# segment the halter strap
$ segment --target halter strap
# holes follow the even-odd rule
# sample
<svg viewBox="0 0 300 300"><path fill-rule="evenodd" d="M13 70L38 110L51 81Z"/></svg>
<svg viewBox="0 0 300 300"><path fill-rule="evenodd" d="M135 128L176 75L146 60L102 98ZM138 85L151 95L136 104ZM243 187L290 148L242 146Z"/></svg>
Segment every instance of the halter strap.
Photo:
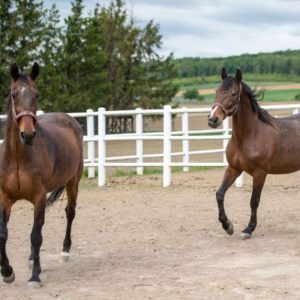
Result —
<svg viewBox="0 0 300 300"><path fill-rule="evenodd" d="M18 122L21 117L25 116L29 116L33 118L34 122L36 122L36 114L30 111L26 110L21 112L17 114L16 113L14 105L14 101L12 107L12 109L13 115L16 121Z"/></svg>

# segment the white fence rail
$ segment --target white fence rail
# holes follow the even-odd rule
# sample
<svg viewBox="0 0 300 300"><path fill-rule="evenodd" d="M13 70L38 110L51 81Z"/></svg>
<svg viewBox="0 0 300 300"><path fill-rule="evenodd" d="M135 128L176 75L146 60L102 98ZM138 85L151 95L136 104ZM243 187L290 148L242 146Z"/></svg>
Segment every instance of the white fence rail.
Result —
<svg viewBox="0 0 300 300"><path fill-rule="evenodd" d="M134 110L116 111L107 111L103 108L99 108L97 112L89 109L86 112L74 113L69 114L75 118L86 118L87 133L84 137L84 142L87 143L87 156L84 160L84 165L88 170L88 177L92 178L96 176L96 168L98 175L98 185L103 186L106 181L106 168L111 167L135 167L138 175L142 175L145 167L161 167L163 170L163 186L166 187L171 184L171 167L182 167L184 172L189 171L189 167L201 166L210 167L218 166L223 167L227 166L227 162L225 152L226 147L231 136L228 117L223 123L223 128L211 130L189 130L189 114L208 114L211 108L187 108L173 109L167 104L163 109L143 110L139 108ZM119 134L106 134L106 118L110 116L135 116L135 133ZM134 155L123 156L106 157L106 143L110 141L123 141L125 140L131 140L136 142L136 150ZM157 116L159 115L163 117L163 132L143 132L143 116ZM217 149L190 151L190 140L223 140L223 148ZM143 140L163 140L163 153L148 154L144 154ZM209 154L214 153L223 153L222 160L217 162L190 162L190 155ZM300 104L289 104L287 105L273 105L263 106L264 109L271 110L290 110L294 114L299 112ZM172 114L181 115L181 131L172 131ZM172 141L182 141L182 152L172 152ZM182 156L182 162L172 162L173 156ZM243 176L241 175L236 182L237 186L243 186ZM144 162L149 158L163 158L158 162ZM7 119L5 115L0 115L1 120ZM97 134L95 131L95 121L97 121ZM134 160L134 162L125 162L123 161ZM97 145L97 157L95 154Z"/></svg>

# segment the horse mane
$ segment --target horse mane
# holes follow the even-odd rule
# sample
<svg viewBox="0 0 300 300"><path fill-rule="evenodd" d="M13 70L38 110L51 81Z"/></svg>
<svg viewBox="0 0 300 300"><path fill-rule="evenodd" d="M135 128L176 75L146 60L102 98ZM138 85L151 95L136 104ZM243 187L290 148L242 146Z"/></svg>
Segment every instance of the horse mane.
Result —
<svg viewBox="0 0 300 300"><path fill-rule="evenodd" d="M255 91L257 90L252 90L246 83L242 82L242 87L245 92L249 98L250 102L253 112L256 112L258 115L259 120L261 120L263 122L272 126L274 126L273 121L273 117L264 109L259 106L258 101L263 99L264 93L264 91L263 90Z"/></svg>

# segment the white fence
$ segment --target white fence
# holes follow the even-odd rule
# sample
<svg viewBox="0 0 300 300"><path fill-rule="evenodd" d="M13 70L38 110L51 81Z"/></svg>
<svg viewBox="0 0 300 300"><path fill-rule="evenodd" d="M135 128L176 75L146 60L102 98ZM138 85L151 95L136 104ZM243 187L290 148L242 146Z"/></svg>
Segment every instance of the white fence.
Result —
<svg viewBox="0 0 300 300"><path fill-rule="evenodd" d="M91 178L95 177L97 167L98 179L98 186L104 186L106 179L106 168L111 167L135 167L138 175L143 175L143 167L161 167L163 170L163 186L166 187L170 185L171 181L171 167L182 167L185 172L189 171L189 167L199 166L212 167L216 166L223 167L227 166L225 151L230 135L230 131L228 117L223 123L223 128L210 130L189 130L189 114L208 114L211 108L187 108L173 109L167 104L163 109L143 110L139 108L134 110L116 111L107 111L103 108L99 108L97 112L89 109L85 112L79 113L70 113L70 115L76 118L86 118L87 130L87 135L83 137L87 145L87 156L84 160L84 164L88 169L88 177ZM110 116L135 116L135 133L125 134L106 134L106 117ZM123 141L125 140L133 140L136 144L136 150L134 155L123 156L106 157L106 143L110 141ZM223 148L207 150L190 151L190 140L223 140ZM159 115L163 117L163 132L143 132L143 116L157 116ZM163 153L149 154L144 154L143 143L144 140L163 140ZM222 160L218 162L190 162L190 155L208 154L213 153L223 153ZM289 110L297 114L300 108L300 104L290 104L288 105L271 105L262 107L268 110ZM172 131L172 114L181 115L181 131ZM172 141L182 141L182 152L172 152ZM149 158L162 158L161 162L144 162ZM182 162L172 162L173 156L182 156ZM237 181L237 186L242 186L244 177L240 176ZM94 124L98 124L97 135ZM1 115L0 119L5 119L6 115ZM129 160L134 160L134 162L123 162ZM97 148L97 156L95 154Z"/></svg>

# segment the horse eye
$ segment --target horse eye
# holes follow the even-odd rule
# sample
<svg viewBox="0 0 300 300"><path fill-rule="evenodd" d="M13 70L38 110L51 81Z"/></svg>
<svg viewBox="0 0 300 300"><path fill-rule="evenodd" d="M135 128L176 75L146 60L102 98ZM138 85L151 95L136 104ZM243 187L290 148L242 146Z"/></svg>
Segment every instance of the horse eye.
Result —
<svg viewBox="0 0 300 300"><path fill-rule="evenodd" d="M237 93L236 92L232 92L232 96L236 96Z"/></svg>
<svg viewBox="0 0 300 300"><path fill-rule="evenodd" d="M11 96L15 99L18 94L18 92L13 92L12 91Z"/></svg>

